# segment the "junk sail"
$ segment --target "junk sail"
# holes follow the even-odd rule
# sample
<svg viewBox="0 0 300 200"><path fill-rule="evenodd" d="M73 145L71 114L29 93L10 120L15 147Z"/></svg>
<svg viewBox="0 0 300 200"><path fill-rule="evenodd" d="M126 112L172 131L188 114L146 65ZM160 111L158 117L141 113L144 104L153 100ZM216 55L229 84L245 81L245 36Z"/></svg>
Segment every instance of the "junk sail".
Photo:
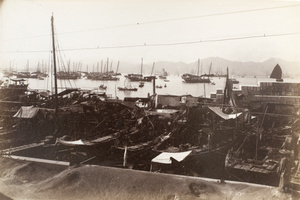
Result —
<svg viewBox="0 0 300 200"><path fill-rule="evenodd" d="M275 78L277 82L278 81L283 81L282 76L282 71L281 67L277 64L274 68L270 76L270 78Z"/></svg>

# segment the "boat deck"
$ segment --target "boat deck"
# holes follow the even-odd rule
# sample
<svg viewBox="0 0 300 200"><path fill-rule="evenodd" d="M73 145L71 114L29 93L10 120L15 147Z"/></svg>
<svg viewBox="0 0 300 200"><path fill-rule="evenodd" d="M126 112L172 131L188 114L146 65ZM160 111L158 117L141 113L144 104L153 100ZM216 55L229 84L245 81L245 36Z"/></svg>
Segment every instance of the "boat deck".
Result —
<svg viewBox="0 0 300 200"><path fill-rule="evenodd" d="M6 149L0 150L0 154L3 155L7 155L15 152L20 151L27 149L29 149L35 147L41 146L45 144L44 142L39 142L41 143L34 143L26 145L24 145L16 147Z"/></svg>

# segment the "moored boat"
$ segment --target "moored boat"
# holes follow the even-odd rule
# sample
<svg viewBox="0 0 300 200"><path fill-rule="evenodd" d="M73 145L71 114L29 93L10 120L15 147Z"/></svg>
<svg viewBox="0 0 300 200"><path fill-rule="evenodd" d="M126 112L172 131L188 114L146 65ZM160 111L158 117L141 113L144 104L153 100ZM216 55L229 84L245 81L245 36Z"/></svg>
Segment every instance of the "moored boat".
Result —
<svg viewBox="0 0 300 200"><path fill-rule="evenodd" d="M14 101L19 100L21 95L25 95L25 93L28 89L28 84L25 84L25 79L19 78L14 78L16 79L11 79L7 80L1 85L0 92L1 100L5 100Z"/></svg>
<svg viewBox="0 0 300 200"><path fill-rule="evenodd" d="M61 72L57 72L57 79L73 79L71 80L79 79L81 77L80 73L75 72L71 72L59 71Z"/></svg>
<svg viewBox="0 0 300 200"><path fill-rule="evenodd" d="M183 74L182 77L186 83L210 83L210 79L208 78L202 77L204 76L199 76L191 74L185 73L187 74Z"/></svg>
<svg viewBox="0 0 300 200"><path fill-rule="evenodd" d="M239 81L237 79L233 78L231 78L230 81L234 84L239 84Z"/></svg>
<svg viewBox="0 0 300 200"><path fill-rule="evenodd" d="M118 90L123 91L136 91L139 89L132 87L128 87L124 86L126 87L118 87Z"/></svg>
<svg viewBox="0 0 300 200"><path fill-rule="evenodd" d="M142 81L146 82L150 82L152 81L152 77L150 76L144 76L141 74L127 74L125 77L129 79L130 81L134 82L138 82Z"/></svg>
<svg viewBox="0 0 300 200"><path fill-rule="evenodd" d="M34 73L26 72L18 72L16 76L18 77L16 78L38 78L38 75Z"/></svg>
<svg viewBox="0 0 300 200"><path fill-rule="evenodd" d="M293 155L296 140L298 140L293 132L295 114L295 110L294 106L286 104L270 103L265 105L264 112L257 114L253 117L249 117L250 123L250 127L242 133L239 134L234 142L235 144L227 154L225 164L226 170L233 179L240 181L263 184L275 186L279 186L280 178L284 173L291 173L291 168L287 169L282 166L283 159L286 159L289 164L293 163Z"/></svg>
<svg viewBox="0 0 300 200"><path fill-rule="evenodd" d="M102 84L99 86L99 89L106 90L107 88L108 87Z"/></svg>
<svg viewBox="0 0 300 200"><path fill-rule="evenodd" d="M139 85L139 87L144 87L144 82L141 81Z"/></svg>
<svg viewBox="0 0 300 200"><path fill-rule="evenodd" d="M210 83L210 78L209 80L208 76L203 75L199 75L200 59L198 59L198 62L197 75L193 75L193 74L186 73L181 76L183 80L187 83Z"/></svg>
<svg viewBox="0 0 300 200"><path fill-rule="evenodd" d="M133 73L125 75L126 78L133 82L141 82L139 81L147 82L151 82L152 80L152 76L143 76L143 58L141 61L141 73L139 74L133 74Z"/></svg>

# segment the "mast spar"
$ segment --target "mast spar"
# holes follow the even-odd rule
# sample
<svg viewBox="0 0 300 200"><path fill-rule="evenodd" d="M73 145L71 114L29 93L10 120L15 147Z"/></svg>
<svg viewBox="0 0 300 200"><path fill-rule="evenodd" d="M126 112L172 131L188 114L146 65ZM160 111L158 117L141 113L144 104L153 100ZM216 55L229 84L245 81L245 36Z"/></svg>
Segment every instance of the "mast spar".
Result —
<svg viewBox="0 0 300 200"><path fill-rule="evenodd" d="M57 92L58 94L57 89L57 83L56 68L56 62L55 47L54 32L54 18L52 14L51 20L52 36L52 40L53 52L53 56L54 72L54 76L55 92L55 112L57 115L58 111L58 99Z"/></svg>
<svg viewBox="0 0 300 200"><path fill-rule="evenodd" d="M155 62L153 62L152 70L151 71L151 75L149 76L152 76L155 64Z"/></svg>
<svg viewBox="0 0 300 200"><path fill-rule="evenodd" d="M141 58L141 76L143 73L143 58Z"/></svg>
<svg viewBox="0 0 300 200"><path fill-rule="evenodd" d="M200 59L198 59L198 65L197 72L197 76L199 76L199 69L200 63Z"/></svg>
<svg viewBox="0 0 300 200"><path fill-rule="evenodd" d="M120 61L118 61L116 72L115 74L117 74L119 69L119 65Z"/></svg>

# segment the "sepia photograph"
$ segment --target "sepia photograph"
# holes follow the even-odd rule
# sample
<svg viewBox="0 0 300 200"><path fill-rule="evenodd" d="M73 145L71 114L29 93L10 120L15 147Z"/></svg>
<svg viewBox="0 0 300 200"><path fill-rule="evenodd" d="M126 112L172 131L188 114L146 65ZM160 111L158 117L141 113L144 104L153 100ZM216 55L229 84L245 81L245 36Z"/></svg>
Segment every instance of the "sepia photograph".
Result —
<svg viewBox="0 0 300 200"><path fill-rule="evenodd" d="M0 0L0 200L113 200L195 200L199 199L222 200L226 199L239 200L287 200L300 199L300 0L68 0Z"/></svg>

